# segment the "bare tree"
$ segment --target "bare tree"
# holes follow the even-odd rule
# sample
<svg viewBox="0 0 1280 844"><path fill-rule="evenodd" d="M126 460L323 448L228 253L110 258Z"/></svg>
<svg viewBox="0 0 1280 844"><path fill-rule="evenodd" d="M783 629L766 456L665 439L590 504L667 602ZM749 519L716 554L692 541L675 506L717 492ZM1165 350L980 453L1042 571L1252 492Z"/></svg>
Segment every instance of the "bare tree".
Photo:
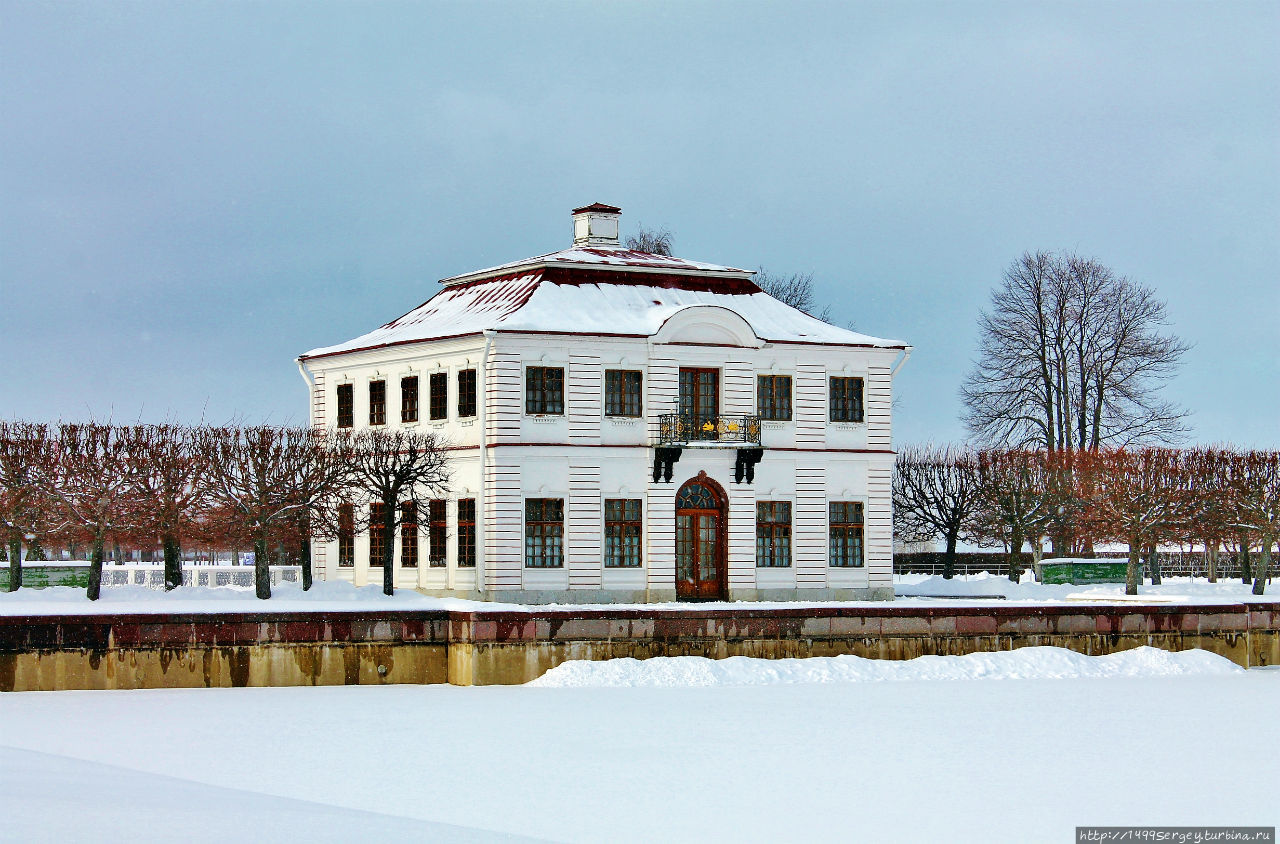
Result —
<svg viewBox="0 0 1280 844"><path fill-rule="evenodd" d="M764 267L760 267L754 277L754 282L768 295L782 302L822 321L832 323L831 307L823 305L820 311L815 295L813 281L813 273L794 273L788 276L770 274Z"/></svg>
<svg viewBox="0 0 1280 844"><path fill-rule="evenodd" d="M136 445L138 501L141 507L140 520L144 530L160 539L163 551L165 588L170 590L182 585L181 547L184 535L197 524L210 502L209 493L211 452L206 443L210 429L167 425L150 425L139 428Z"/></svg>
<svg viewBox="0 0 1280 844"><path fill-rule="evenodd" d="M90 568L86 597L96 601L100 595L104 546L108 536L136 529L140 519L137 484L140 467L138 460L140 428L118 427L100 423L60 424L43 481L61 504L71 524L85 532L90 541Z"/></svg>
<svg viewBox="0 0 1280 844"><path fill-rule="evenodd" d="M1142 551L1178 534L1189 510L1186 478L1182 470L1179 453L1175 449L1143 448L1138 450L1108 449L1078 454L1078 470L1081 486L1081 497L1086 503L1084 519L1092 532L1102 537L1125 542L1128 546L1128 563L1125 594L1138 595L1140 563Z"/></svg>
<svg viewBox="0 0 1280 844"><path fill-rule="evenodd" d="M1186 411L1158 397L1164 382L1173 375L1187 346L1174 335L1161 333L1167 322L1166 306L1150 289L1117 275L1098 262L1072 254L1025 253L1007 269L1001 285L993 292L990 307L981 314L978 360L961 389L966 425L984 443L1062 451L1179 440L1184 434Z"/></svg>
<svg viewBox="0 0 1280 844"><path fill-rule="evenodd" d="M1190 481L1186 539L1203 543L1208 581L1216 582L1218 578L1218 562L1220 549L1228 538L1233 525L1230 515L1234 508L1232 504L1231 469L1232 452L1228 449L1211 447L1188 450L1183 456L1183 465Z"/></svg>
<svg viewBox="0 0 1280 844"><path fill-rule="evenodd" d="M1252 451L1233 455L1230 466L1230 485L1232 489L1234 527L1245 537L1252 533L1260 539L1260 561L1253 571L1252 594L1263 595L1270 572L1272 543L1280 541L1280 453L1274 452ZM1247 537L1241 544L1247 548Z"/></svg>
<svg viewBox="0 0 1280 844"><path fill-rule="evenodd" d="M1022 547L1026 541L1031 541L1033 565L1040 562L1044 538L1052 525L1054 516L1048 480L1046 453L1031 451L984 450L977 453L975 466L981 521L995 526L1007 542L1009 549L1009 579L1018 583L1022 573Z"/></svg>
<svg viewBox="0 0 1280 844"><path fill-rule="evenodd" d="M46 426L32 423L0 421L0 531L7 546L9 565L9 591L15 591L23 585L23 563L22 548L25 541L30 551L39 536L49 531L51 520L56 517L48 497L48 489L42 481L42 468L47 465L49 455L48 432Z"/></svg>
<svg viewBox="0 0 1280 844"><path fill-rule="evenodd" d="M952 446L913 446L903 450L897 456L892 488L895 534L907 541L922 541L940 538L945 542L943 578L953 578L958 541L973 534L974 522L980 504L974 454Z"/></svg>
<svg viewBox="0 0 1280 844"><path fill-rule="evenodd" d="M243 428L223 428L212 431L207 447L210 452L210 493L213 502L238 520L254 541L255 589L258 599L268 599L271 595L269 550L272 538L284 530L297 530L304 511L312 506L315 491L304 489L302 481L310 477L321 433L311 429L256 426Z"/></svg>
<svg viewBox="0 0 1280 844"><path fill-rule="evenodd" d="M407 519L413 521L418 513L428 513L431 499L440 497L448 491L449 473L445 451L435 435L402 429L365 429L354 437L352 451L352 489L377 506L370 506L362 523L371 531L378 530L383 538L382 547L383 590L386 595L394 594L394 551L397 528Z"/></svg>
<svg viewBox="0 0 1280 844"><path fill-rule="evenodd" d="M627 248L639 252L672 257L673 240L671 232L665 227L658 229L648 229L641 224L636 235L627 238L626 243Z"/></svg>

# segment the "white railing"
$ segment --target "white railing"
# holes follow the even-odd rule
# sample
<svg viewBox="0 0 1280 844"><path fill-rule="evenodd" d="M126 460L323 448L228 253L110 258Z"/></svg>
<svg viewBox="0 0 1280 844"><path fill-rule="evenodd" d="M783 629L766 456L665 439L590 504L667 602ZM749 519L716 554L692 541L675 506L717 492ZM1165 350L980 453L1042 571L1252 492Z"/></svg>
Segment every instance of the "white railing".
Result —
<svg viewBox="0 0 1280 844"><path fill-rule="evenodd" d="M204 564L183 564L183 585L207 587L229 586L254 588L254 567ZM136 585L156 589L164 589L164 569L162 564L129 564L117 565L108 563L103 565L102 586ZM270 566L271 585L276 586L282 583L299 583L301 579L301 566Z"/></svg>

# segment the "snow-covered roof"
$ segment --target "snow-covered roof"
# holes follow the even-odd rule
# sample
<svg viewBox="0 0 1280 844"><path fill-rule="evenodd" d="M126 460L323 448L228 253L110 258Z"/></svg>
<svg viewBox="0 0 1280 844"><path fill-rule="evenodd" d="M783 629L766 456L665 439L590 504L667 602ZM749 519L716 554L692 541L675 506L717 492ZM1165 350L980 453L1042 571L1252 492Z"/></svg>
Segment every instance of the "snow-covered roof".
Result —
<svg viewBox="0 0 1280 844"><path fill-rule="evenodd" d="M443 281L445 288L422 305L386 325L341 344L314 349L302 356L312 358L366 349L470 335L487 330L646 337L654 335L676 313L695 306L721 306L743 317L761 341L830 344L893 348L905 347L905 343L865 335L830 325L765 294L751 280L747 271L622 249L579 248L542 256Z"/></svg>
<svg viewBox="0 0 1280 844"><path fill-rule="evenodd" d="M750 278L752 273L746 270L663 255L636 251L624 248L575 247L472 272L441 280L443 285L452 286L512 272L518 269L534 269L551 266L594 268L616 267L644 271L658 271L681 274L711 275L725 277Z"/></svg>

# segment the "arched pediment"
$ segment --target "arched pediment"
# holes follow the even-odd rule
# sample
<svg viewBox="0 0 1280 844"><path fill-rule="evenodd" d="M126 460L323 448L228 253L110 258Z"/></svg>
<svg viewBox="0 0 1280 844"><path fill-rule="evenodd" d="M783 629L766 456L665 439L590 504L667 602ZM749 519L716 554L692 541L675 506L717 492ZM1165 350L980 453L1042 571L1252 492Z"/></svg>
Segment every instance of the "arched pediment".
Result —
<svg viewBox="0 0 1280 844"><path fill-rule="evenodd" d="M760 348L764 342L757 336L752 327L745 319L730 309L714 305L691 305L678 311L667 319L653 336L654 343L698 344Z"/></svg>

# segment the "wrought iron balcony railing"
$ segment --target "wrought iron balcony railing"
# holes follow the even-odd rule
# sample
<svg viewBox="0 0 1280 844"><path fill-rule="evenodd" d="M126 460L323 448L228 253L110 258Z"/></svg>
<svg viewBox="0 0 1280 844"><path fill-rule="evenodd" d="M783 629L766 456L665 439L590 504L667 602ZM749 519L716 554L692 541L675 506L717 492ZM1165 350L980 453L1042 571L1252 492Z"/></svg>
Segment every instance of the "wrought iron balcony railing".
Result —
<svg viewBox="0 0 1280 844"><path fill-rule="evenodd" d="M731 415L721 414L710 416L683 414L668 414L660 417L659 444L664 445L680 445L687 446L723 444L730 445L759 445L761 428L759 417L754 415Z"/></svg>

